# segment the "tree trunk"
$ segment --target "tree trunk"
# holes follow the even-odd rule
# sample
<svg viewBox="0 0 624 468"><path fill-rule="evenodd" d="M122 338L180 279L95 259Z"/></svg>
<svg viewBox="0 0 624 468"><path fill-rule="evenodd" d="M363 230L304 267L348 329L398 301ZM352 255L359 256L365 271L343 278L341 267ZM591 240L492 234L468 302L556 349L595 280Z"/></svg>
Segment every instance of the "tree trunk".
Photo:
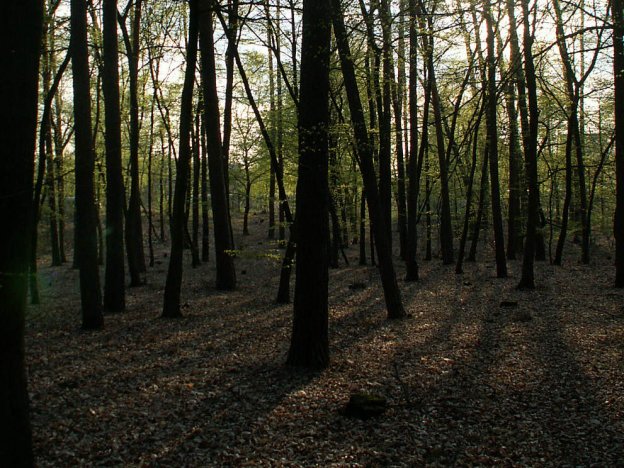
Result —
<svg viewBox="0 0 624 468"><path fill-rule="evenodd" d="M200 211L199 207L200 197L201 149L200 138L200 108L198 105L197 113L195 117L195 131L193 137L192 153L193 163L192 205L192 266L194 268L200 265L199 237Z"/></svg>
<svg viewBox="0 0 624 468"><path fill-rule="evenodd" d="M380 11L382 27L382 69L383 83L381 92L383 105L379 117L379 193L384 223L391 250L392 248L392 189L391 122L392 118L391 111L391 85L394 73L391 61L391 46L390 17L388 0L380 0Z"/></svg>
<svg viewBox="0 0 624 468"><path fill-rule="evenodd" d="M223 142L222 142L226 185L229 189L229 172L230 147L232 124L232 112L234 88L234 51L237 47L238 25L238 14L239 0L231 0L227 2L228 4L228 42L225 59L226 77L225 98L223 112ZM229 190L226 193L229 203Z"/></svg>
<svg viewBox="0 0 624 468"><path fill-rule="evenodd" d="M508 76L503 85L507 115L509 122L509 171L508 175L509 193L507 236L507 260L516 260L516 255L522 248L521 208L522 180L521 174L522 156L519 144L518 119L516 92L515 74L509 65L504 66L504 61L500 60L499 68L502 76ZM497 32L497 42L498 56L502 58L504 48L500 34Z"/></svg>
<svg viewBox="0 0 624 468"><path fill-rule="evenodd" d="M489 3L485 0L484 9L487 31L487 87L488 91L486 97L487 101L486 121L488 140L492 211L492 216L494 232L497 278L503 278L507 276L507 270L504 243L504 236L500 195L500 189L498 169L498 139L497 116L496 57L493 19Z"/></svg>
<svg viewBox="0 0 624 468"><path fill-rule="evenodd" d="M272 43L273 43L273 32L270 19L269 2L265 2L265 7L267 19L267 43L269 46L267 51L268 61L269 95L269 109L268 122L269 132L272 141L276 141L275 96L275 78ZM269 204L269 216L268 235L269 239L275 239L275 227L276 223L275 208L276 207L275 200L277 168L270 167Z"/></svg>
<svg viewBox="0 0 624 468"><path fill-rule="evenodd" d="M55 158L54 159L56 178L56 187L58 195L58 212L57 219L58 225L59 245L61 261L63 263L67 262L67 258L65 248L65 203L63 155L65 145L62 134L62 127L61 98L60 93L55 93L55 113L53 122ZM70 55L68 52L66 60L70 59Z"/></svg>
<svg viewBox="0 0 624 468"><path fill-rule="evenodd" d="M398 287L391 252L391 245L387 237L387 229L385 225L377 186L371 146L357 84L354 66L348 42L344 20L339 0L331 0L333 25L341 63L351 114L351 121L353 126L361 171L366 191L371 223L374 231L379 263L380 274L385 296L388 318L401 318L405 316L405 312Z"/></svg>
<svg viewBox="0 0 624 468"><path fill-rule="evenodd" d="M482 163L481 172L479 203L473 234L471 245L468 256L466 260L472 262L476 261L476 253L480 236L482 221L484 216L486 205L488 181L488 170L489 150L487 142L484 149L484 155Z"/></svg>
<svg viewBox="0 0 624 468"><path fill-rule="evenodd" d="M103 0L103 54L104 66L102 76L102 81L105 103L105 114L106 180L106 260L104 294L104 308L110 312L117 312L125 310L125 274L124 257L123 214L125 201L122 168L121 125L119 83L117 20L117 0Z"/></svg>
<svg viewBox="0 0 624 468"><path fill-rule="evenodd" d="M614 102L615 126L616 193L616 204L614 222L615 252L615 264L616 268L615 279L615 286L619 288L624 287L624 13L622 0L612 0L613 15L614 71L614 88L615 98Z"/></svg>
<svg viewBox="0 0 624 468"><path fill-rule="evenodd" d="M236 47L233 52L242 83L244 87L247 98L252 109L269 153L271 169L271 173L276 175L275 179L286 222L291 226L289 240L283 260L280 276L280 283L276 303L288 303L290 294L289 279L290 279L291 267L294 258L296 234L293 227L294 221L287 198L283 181L282 174L279 169L279 162L277 152L252 93L246 73ZM222 16L217 9L217 14L222 25L226 24Z"/></svg>
<svg viewBox="0 0 624 468"><path fill-rule="evenodd" d="M37 123L38 79L43 13L42 2L34 0L6 0L0 5L0 68L2 72L0 79L0 115L4 126L0 136L0 219L9 220L0 231L0 292L0 400L0 465L10 467L34 467L31 430L29 418L29 401L24 360L24 322L25 318L28 269L30 253L30 237L26 235L32 227L33 158Z"/></svg>
<svg viewBox="0 0 624 468"><path fill-rule="evenodd" d="M405 167L405 156L406 152L404 144L404 138L403 117L404 111L403 106L404 102L405 74L404 58L405 54L404 33L404 13L401 13L399 28L399 41L397 67L397 80L392 83L392 94L393 108L395 123L395 139L397 174L397 190L396 200L397 206L398 228L400 243L400 256L402 260L406 260L407 226L406 174ZM389 16L389 11L385 14Z"/></svg>
<svg viewBox="0 0 624 468"><path fill-rule="evenodd" d="M208 262L210 254L209 241L210 240L208 200L208 168L207 155L206 134L204 120L202 117L201 128L201 166L201 187L202 237L201 262Z"/></svg>
<svg viewBox="0 0 624 468"><path fill-rule="evenodd" d="M472 207L472 203L474 188L474 182L477 163L477 159L479 143L479 130L483 112L483 106L480 110L478 117L473 130L472 155L472 159L466 196L466 203L463 228L459 248L455 272L459 274L463 273L463 261L470 223L470 215Z"/></svg>
<svg viewBox="0 0 624 468"><path fill-rule="evenodd" d="M180 305L180 295L183 266L183 256L185 229L185 213L186 191L188 190L190 174L191 146L190 141L192 121L193 99L193 92L197 59L198 24L199 20L198 9L198 0L189 0L189 36L187 46L185 75L181 101L180 128L180 142L179 153L176 165L177 173L173 203L170 235L171 239L171 249L167 277L166 281L162 316L174 318L181 316Z"/></svg>
<svg viewBox="0 0 624 468"><path fill-rule="evenodd" d="M207 138L208 160L215 244L217 277L216 282L216 288L220 290L233 290L236 285L236 277L233 257L230 252L233 248L229 209L220 131L219 114L214 49L213 24L213 10L216 6L213 0L202 0L200 4L200 17L199 22L201 57L201 66L205 121Z"/></svg>
<svg viewBox="0 0 624 468"><path fill-rule="evenodd" d="M75 233L80 282L82 325L83 329L98 329L103 327L102 304L98 266L96 212L94 188L95 153L92 144L91 109L87 36L87 17L86 2L79 0L71 0L71 40L74 104L75 146L75 183L76 217Z"/></svg>
<svg viewBox="0 0 624 468"><path fill-rule="evenodd" d="M297 188L297 253L293 327L287 364L311 368L324 368L329 362L328 317L328 218L329 196L328 184L329 66L331 30L328 0L304 0L301 75L300 91L299 148L300 155Z"/></svg>
<svg viewBox="0 0 624 468"><path fill-rule="evenodd" d="M366 196L365 191L366 190L362 189L360 204L360 212L359 235L359 265L367 265L366 252Z"/></svg>
<svg viewBox="0 0 624 468"><path fill-rule="evenodd" d="M130 146L130 193L126 215L125 236L129 270L131 279L130 286L141 286L145 281L143 274L146 270L145 259L143 247L143 235L141 215L140 181L139 164L139 154L140 124L138 98L138 81L140 26L142 0L135 0L130 36L125 28L125 17L121 23L125 44L129 70L130 112L130 130L129 134Z"/></svg>
<svg viewBox="0 0 624 468"><path fill-rule="evenodd" d="M410 145L407 168L408 175L407 210L407 229L405 259L406 263L406 281L417 281L419 276L417 256L418 200L422 162L419 156L417 121L418 121L418 96L417 92L418 74L417 56L418 46L417 13L416 0L409 0L409 80L408 98L409 102ZM428 121L428 112L431 92L427 92L425 98L423 122ZM426 123L423 126L423 140L425 137L427 127ZM424 140L422 145L428 144Z"/></svg>
<svg viewBox="0 0 624 468"><path fill-rule="evenodd" d="M527 129L523 129L525 144L525 166L528 189L528 211L521 280L518 286L519 289L535 289L534 266L537 240L537 232L539 201L539 191L537 165L538 112L537 87L532 51L533 38L531 34L528 0L522 0L523 20L524 33L523 37L526 90L528 97ZM515 18L513 12L513 4L509 9L510 23L515 25ZM509 0L509 4L514 3Z"/></svg>

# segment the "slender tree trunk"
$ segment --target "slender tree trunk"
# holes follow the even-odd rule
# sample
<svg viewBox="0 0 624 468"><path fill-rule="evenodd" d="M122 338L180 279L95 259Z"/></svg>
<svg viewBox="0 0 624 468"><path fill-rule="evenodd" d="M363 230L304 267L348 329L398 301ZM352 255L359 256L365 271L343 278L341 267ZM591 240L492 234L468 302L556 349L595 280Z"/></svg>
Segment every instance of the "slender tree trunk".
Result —
<svg viewBox="0 0 624 468"><path fill-rule="evenodd" d="M54 159L56 178L55 182L59 200L57 218L58 225L59 245L61 261L63 263L67 262L67 258L65 248L65 203L63 154L65 145L62 134L62 115L61 111L62 103L60 93L55 93L55 113L53 122L55 158ZM66 60L70 58L70 54L68 52Z"/></svg>
<svg viewBox="0 0 624 468"><path fill-rule="evenodd" d="M408 91L410 132L409 145L409 153L407 169L408 176L407 211L406 264L406 281L417 281L419 276L417 256L418 250L417 246L418 210L418 199L420 187L420 174L422 167L422 161L419 157L418 134L418 96L417 92L418 76L418 66L417 62L418 44L417 15L416 0L409 0L409 87ZM423 122L427 122L430 98L430 92L427 92L425 98ZM427 129L427 125L423 123L423 139ZM421 154L422 152L425 147L421 147ZM427 144L426 139L422 145Z"/></svg>
<svg viewBox="0 0 624 468"><path fill-rule="evenodd" d="M52 146L52 140L51 129L49 126L46 138L47 156L46 188L48 202L49 216L50 242L51 245L52 266L59 266L62 264L60 252L57 217L57 199L55 179L54 154Z"/></svg>
<svg viewBox="0 0 624 468"><path fill-rule="evenodd" d="M92 144L91 108L87 38L87 17L86 2L79 0L71 0L71 41L73 81L75 137L75 156L76 220L75 232L80 282L82 325L83 329L98 329L103 327L102 305L97 254L97 227L94 188L95 154Z"/></svg>
<svg viewBox="0 0 624 468"><path fill-rule="evenodd" d="M268 53L269 89L269 110L268 123L270 136L272 141L276 141L275 96L275 76L272 44L273 42L273 32L270 17L269 4L268 1L265 5L267 20L267 44L269 44ZM270 166L269 204L269 216L268 235L269 239L275 239L275 234L276 217L275 214L276 172L277 168Z"/></svg>
<svg viewBox="0 0 624 468"><path fill-rule="evenodd" d="M50 239L52 259L52 266L59 266L62 264L59 241L58 226L57 218L58 214L57 205L56 179L54 159L55 153L53 149L52 121L53 117L52 112L52 105L53 99L51 98L49 104L49 110L47 118L45 137L46 154L47 160L46 164L47 168L45 184L47 193L49 216ZM50 71L56 67L56 54L54 48L54 35L53 30L49 37L49 65Z"/></svg>
<svg viewBox="0 0 624 468"><path fill-rule="evenodd" d="M245 236L249 236L248 221L250 209L250 196L252 185L250 180L249 167L247 163L245 166L245 175L246 179L245 186L245 198L244 207L243 226L243 230L242 234Z"/></svg>
<svg viewBox="0 0 624 468"><path fill-rule="evenodd" d="M397 81L392 83L393 96L392 97L395 122L395 139L397 174L397 193L396 197L399 235L400 243L400 258L406 260L407 226L406 174L405 159L405 155L410 153L405 150L404 139L405 132L403 126L404 111L405 69L404 14L403 9L401 11L399 27L399 41L397 67Z"/></svg>
<svg viewBox="0 0 624 468"><path fill-rule="evenodd" d="M492 216L494 231L496 266L498 278L503 278L507 276L507 270L504 243L504 237L498 168L498 138L497 115L496 56L493 18L489 3L485 0L483 5L487 29L487 84L488 82L486 121L488 140L492 211Z"/></svg>
<svg viewBox="0 0 624 468"><path fill-rule="evenodd" d="M568 128L568 137L571 141L570 148L566 143L566 162L568 158L568 151L570 151L569 159L571 168L570 173L566 170L566 176L572 177L572 157L571 152L573 146L576 158L576 171L578 178L579 215L582 229L582 255L581 259L584 264L589 263L589 246L590 234L587 219L587 191L585 177L585 169L582 138L580 133L579 108L583 83L587 75L578 80L572 67L572 62L567 49L561 9L560 5L558 0L553 0L553 6L555 11L557 38L563 69L569 103ZM565 240L565 234L562 228L562 240ZM559 264L561 263L561 255L558 256ZM566 191L566 199L568 196L568 191ZM565 217L569 213L564 213ZM559 244L557 252L559 253Z"/></svg>
<svg viewBox="0 0 624 468"><path fill-rule="evenodd" d="M210 238L208 200L208 168L207 155L206 134L204 120L202 117L201 122L201 175L201 187L202 239L201 258L202 262L209 262L210 250L209 242Z"/></svg>
<svg viewBox="0 0 624 468"><path fill-rule="evenodd" d="M382 69L383 83L381 92L383 105L379 117L379 193L385 229L387 230L387 237L392 249L392 187L391 122L392 118L391 111L392 100L391 95L391 84L393 80L394 73L391 61L391 43L390 18L388 0L380 0L380 11L382 27Z"/></svg>
<svg viewBox="0 0 624 468"><path fill-rule="evenodd" d="M624 287L624 14L622 0L612 0L613 19L614 67L614 88L615 98L614 102L615 126L616 193L616 204L614 222L615 252L615 286L619 288Z"/></svg>
<svg viewBox="0 0 624 468"><path fill-rule="evenodd" d="M232 124L232 113L234 90L234 51L237 46L239 4L239 0L231 0L227 2L228 4L228 42L225 59L226 75L226 82L223 115L223 143L222 141L226 188L229 188L229 173L230 147ZM229 202L229 190L225 191Z"/></svg>
<svg viewBox="0 0 624 468"><path fill-rule="evenodd" d="M486 209L486 205L488 181L488 172L489 150L487 142L484 149L484 156L481 169L480 191L479 196L479 202L476 219L474 227L471 245L468 256L466 260L472 262L476 261L476 253L480 236L483 217Z"/></svg>
<svg viewBox="0 0 624 468"><path fill-rule="evenodd" d="M328 137L329 171L329 187L328 191L329 203L328 208L331 221L331 241L329 244L329 266L332 268L339 268L338 260L339 252L341 246L341 239L340 224L337 209L337 195L339 188L339 171L336 151L337 149L337 140L335 135L329 133Z"/></svg>
<svg viewBox="0 0 624 468"><path fill-rule="evenodd" d="M565 155L565 192L560 231L555 252L555 256L553 262L554 265L561 265L562 263L563 250L565 246L565 241L566 241L570 207L572 199L572 181L573 177L572 158L573 141L572 128L569 116L568 121L568 131L566 136Z"/></svg>
<svg viewBox="0 0 624 468"><path fill-rule="evenodd" d="M332 12L332 20L337 44L351 113L351 120L354 130L360 166L366 191L370 218L375 235L381 280L385 296L388 318L401 318L405 316L405 312L398 287L391 252L391 245L387 237L387 228L385 224L377 187L371 146L359 93L352 57L348 43L346 30L339 0L331 0Z"/></svg>
<svg viewBox="0 0 624 468"><path fill-rule="evenodd" d="M39 126L39 143L36 178L33 190L33 207L30 236L31 241L30 252L29 290L31 304L40 304L40 298L38 280L38 267L37 263L38 247L39 223L42 205L41 201L45 174L45 168L47 159L46 152L46 145L47 127L49 123L49 119L44 115ZM45 50L47 45L48 27L49 21L44 21L42 35L44 44L43 51L43 59L41 64L43 79L42 78L43 90L49 97L51 71L50 70L49 51ZM44 113L45 115L47 109L44 105Z"/></svg>
<svg viewBox="0 0 624 468"><path fill-rule="evenodd" d="M165 199L164 186L165 179L164 178L165 158L169 156L167 152L164 140L164 136L162 130L159 132L159 136L161 145L161 158L159 164L159 223L160 241L163 242L165 241L165 226L164 203Z"/></svg>
<svg viewBox="0 0 624 468"><path fill-rule="evenodd" d="M149 266L153 267L155 262L154 255L153 238L155 233L155 229L153 219L153 186L154 132L154 122L155 100L156 90L154 90L154 95L150 107L150 119L148 151L147 178L147 210L148 232L148 246Z"/></svg>
<svg viewBox="0 0 624 468"><path fill-rule="evenodd" d="M477 159L479 143L479 132L480 124L483 112L483 107L479 113L473 131L472 154L472 159L466 196L466 203L463 228L459 248L455 272L459 274L463 273L463 261L470 223L470 216L472 208L472 203L474 188L474 182L477 163Z"/></svg>
<svg viewBox="0 0 624 468"><path fill-rule="evenodd" d="M425 180L425 191L426 195L425 208L426 217L425 215L426 230L425 261L432 261L432 223L430 193L431 195L431 179L429 175L429 155L428 144L424 150Z"/></svg>
<svg viewBox="0 0 624 468"><path fill-rule="evenodd" d="M197 58L198 26L199 19L198 8L198 0L189 0L189 34L186 57L186 67L181 102L179 154L176 165L177 171L170 233L171 241L171 249L167 277L166 281L162 317L181 317L180 304L180 296L183 266L183 257L185 226L185 210L186 194L189 184L190 173L191 147L190 139L192 122L193 96Z"/></svg>
<svg viewBox="0 0 624 468"><path fill-rule="evenodd" d="M537 93L537 86L532 51L533 38L531 35L528 0L522 0L524 36L523 36L525 76L526 80L526 91L528 95L528 132L523 128L525 135L525 167L528 186L528 211L521 280L517 288L524 289L535 289L534 270L534 265L536 246L538 242L537 233L539 202L539 190L537 168L538 110ZM510 9L510 23L515 24L512 5Z"/></svg>
<svg viewBox="0 0 624 468"><path fill-rule="evenodd" d="M200 213L200 180L201 166L200 121L200 109L198 105L197 113L195 117L195 131L193 137L192 153L193 161L192 209L192 265L194 268L200 265L199 235Z"/></svg>
<svg viewBox="0 0 624 468"><path fill-rule="evenodd" d="M426 55L428 74L428 79L430 83L432 95L431 97L436 129L436 139L440 173L440 183L441 209L440 220L441 224L440 229L440 239L442 252L443 262L446 265L454 263L453 240L453 230L452 226L450 204L448 162L446 157L443 126L443 121L441 103L437 85L433 55L434 45L433 36L429 35L425 40L427 47L427 55ZM427 22L430 32L433 28L431 17L427 17Z"/></svg>
<svg viewBox="0 0 624 468"><path fill-rule="evenodd" d="M106 175L106 260L104 294L104 308L111 313L125 310L125 272L124 259L123 214L125 200L122 169L121 127L119 82L118 46L117 25L117 0L103 0L103 57L104 63L102 81L105 103L105 117Z"/></svg>
<svg viewBox="0 0 624 468"><path fill-rule="evenodd" d="M233 257L230 252L233 248L231 228L220 131L215 62L213 28L213 10L216 6L212 0L201 0L200 5L200 15L199 26L200 32L201 66L205 121L207 138L208 159L215 245L217 274L216 287L221 290L233 290L236 285L236 277Z"/></svg>
<svg viewBox="0 0 624 468"><path fill-rule="evenodd" d="M143 234L141 214L139 159L140 120L138 98L138 72L140 52L139 48L142 0L135 0L131 30L129 35L125 26L125 17L121 23L129 69L130 113L130 193L126 215L125 237L129 271L131 279L130 286L141 286L145 281L143 274L146 270L145 258L143 247Z"/></svg>
<svg viewBox="0 0 624 468"><path fill-rule="evenodd" d="M42 203L42 194L44 182L46 175L46 163L51 156L51 106L64 71L69 62L69 54L61 65L51 84L51 61L49 57L52 51L44 51L43 58L43 89L46 94L43 105L43 114L40 123L38 153L37 173L33 193L33 216L30 234L31 238L30 257L30 280L29 284L31 304L39 304L40 300L37 277L37 262L38 228ZM43 27L43 40L48 37L49 21L45 21ZM48 167L48 174L53 169ZM52 43L47 47L51 49Z"/></svg>
<svg viewBox="0 0 624 468"><path fill-rule="evenodd" d="M360 203L360 213L359 236L359 265L367 265L366 252L366 196L365 191L363 188Z"/></svg>
<svg viewBox="0 0 624 468"><path fill-rule="evenodd" d="M503 84L503 89L505 96L505 105L509 122L509 147L508 151L509 169L508 175L509 195L507 233L507 260L516 260L516 254L521 251L522 243L521 208L522 178L521 174L522 166L522 156L519 142L517 102L515 73L507 63L506 67L503 60L499 58L501 75L507 77ZM502 58L504 48L500 34L497 30L497 48L498 56Z"/></svg>
<svg viewBox="0 0 624 468"><path fill-rule="evenodd" d="M280 275L280 282L276 302L279 303L288 303L290 295L289 279L290 279L291 268L294 258L296 239L296 234L294 228L294 220L289 206L281 173L279 170L279 163L276 149L257 105L249 84L246 73L239 56L237 49L234 49L234 55L236 63L247 98L252 109L269 153L271 168L271 173L276 174L276 183L280 199L283 200L282 205L286 222L291 226L290 230L290 234L283 260ZM222 25L226 24L225 22L217 9L217 14Z"/></svg>

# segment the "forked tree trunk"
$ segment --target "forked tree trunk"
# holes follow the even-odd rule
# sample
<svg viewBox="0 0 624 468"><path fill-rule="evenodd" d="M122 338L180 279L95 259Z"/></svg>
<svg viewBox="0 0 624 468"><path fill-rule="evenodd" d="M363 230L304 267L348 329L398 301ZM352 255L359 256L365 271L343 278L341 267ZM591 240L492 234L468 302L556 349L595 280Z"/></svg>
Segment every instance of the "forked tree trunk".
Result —
<svg viewBox="0 0 624 468"><path fill-rule="evenodd" d="M186 56L187 60L181 102L180 127L180 145L177 163L177 173L173 203L170 234L171 240L171 249L167 277L166 281L162 316L174 318L181 316L180 305L180 295L183 266L183 256L185 229L185 214L186 192L189 186L190 172L191 148L190 141L192 121L193 95L197 57L198 27L198 0L189 0L189 34Z"/></svg>
<svg viewBox="0 0 624 468"><path fill-rule="evenodd" d="M220 290L233 290L236 286L236 276L233 256L230 254L233 247L224 164L221 139L220 114L218 101L214 50L213 23L213 13L216 3L212 0L201 0L199 7L199 22L201 57L201 66L205 121L207 138L208 160L215 246L217 276L216 281L216 288Z"/></svg>

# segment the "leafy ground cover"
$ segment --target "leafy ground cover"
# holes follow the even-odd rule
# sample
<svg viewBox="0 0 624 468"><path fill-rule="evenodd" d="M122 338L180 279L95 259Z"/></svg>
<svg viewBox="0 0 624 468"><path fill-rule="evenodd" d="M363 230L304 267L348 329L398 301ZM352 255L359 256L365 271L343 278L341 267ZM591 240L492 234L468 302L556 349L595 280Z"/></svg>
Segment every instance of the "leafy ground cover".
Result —
<svg viewBox="0 0 624 468"><path fill-rule="evenodd" d="M264 226L257 216L237 258L239 286L235 292L215 292L213 262L192 269L186 265L183 287L184 318L174 321L159 319L167 264L165 245L157 251L157 264L148 271L148 285L128 290L128 312L106 316L105 330L93 334L80 331L77 273L68 266L41 269L42 305L29 307L26 340L36 457L39 466L418 466L426 465L569 466L619 466L624 458L624 291L611 288L613 269L603 255L591 266L577 265L570 252L564 269L538 263L536 292L517 292L520 262L510 262L510 279L497 279L493 262L468 264L462 276L437 261L421 263L421 282L401 284L409 319L387 322L378 275L373 267L345 266L330 272L330 313L331 367L321 372L304 372L283 366L289 341L292 307L274 305L278 276L275 245L265 240ZM389 401L383 415L365 420L348 418L341 412L353 392L380 394ZM356 246L346 250L353 266L358 264ZM364 288L348 288L362 282Z"/></svg>

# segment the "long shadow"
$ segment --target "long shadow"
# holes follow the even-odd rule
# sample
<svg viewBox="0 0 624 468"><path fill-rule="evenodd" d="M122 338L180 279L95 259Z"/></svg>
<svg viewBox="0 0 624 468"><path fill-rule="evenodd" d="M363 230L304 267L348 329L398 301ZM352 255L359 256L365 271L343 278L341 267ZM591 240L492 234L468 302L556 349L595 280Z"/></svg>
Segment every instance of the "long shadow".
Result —
<svg viewBox="0 0 624 468"><path fill-rule="evenodd" d="M399 447L423 464L457 465L514 464L569 466L619 466L624 458L624 436L622 423L599 398L600 385L588 376L574 356L562 333L562 325L556 311L532 310L533 320L528 322L515 322L516 314L497 310L495 296L489 308L476 323L468 317L450 316L424 344L421 349L398 348L393 358L399 364L424 359L421 375L402 375L409 389L410 404L398 410L404 423L411 422ZM453 329L469 326L479 326L479 332L470 349L458 350L449 343ZM397 442L375 438L368 441L381 453L397 452ZM531 303L535 296L524 295L521 307ZM396 386L394 400L403 397ZM427 361L435 362L428 370Z"/></svg>

